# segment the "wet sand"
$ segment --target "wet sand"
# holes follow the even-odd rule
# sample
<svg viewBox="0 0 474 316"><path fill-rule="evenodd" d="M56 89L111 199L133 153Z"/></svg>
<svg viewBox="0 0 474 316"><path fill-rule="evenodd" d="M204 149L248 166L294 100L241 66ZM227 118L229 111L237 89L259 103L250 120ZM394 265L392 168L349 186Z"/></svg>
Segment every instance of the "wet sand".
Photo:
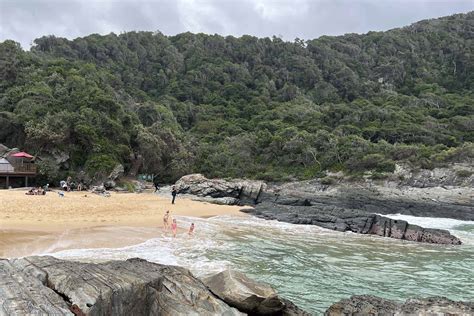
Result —
<svg viewBox="0 0 474 316"><path fill-rule="evenodd" d="M240 211L240 206L224 206L195 201L178 197L175 204L171 204L170 199L150 193L112 193L110 197L105 197L87 192L72 192L66 193L64 198L59 197L57 193L50 192L45 196L27 196L23 190L0 190L0 257L17 257L75 248L120 247L139 243L163 233L163 216L166 210L170 210L172 216L192 216L204 218L221 215L246 216Z"/></svg>

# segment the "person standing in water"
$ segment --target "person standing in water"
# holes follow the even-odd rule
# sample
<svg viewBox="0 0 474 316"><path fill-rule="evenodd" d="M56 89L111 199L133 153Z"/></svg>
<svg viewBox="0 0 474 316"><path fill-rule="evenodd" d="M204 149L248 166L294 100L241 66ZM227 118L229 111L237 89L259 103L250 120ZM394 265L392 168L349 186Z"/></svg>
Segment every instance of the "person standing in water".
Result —
<svg viewBox="0 0 474 316"><path fill-rule="evenodd" d="M172 195L172 204L175 204L176 194L177 196L177 190L175 186L173 184L171 193Z"/></svg>
<svg viewBox="0 0 474 316"><path fill-rule="evenodd" d="M194 230L195 226L194 223L191 223L188 233L189 235L193 235L194 234Z"/></svg>
<svg viewBox="0 0 474 316"><path fill-rule="evenodd" d="M163 222L164 230L166 231L169 227L169 214L170 216L169 212L171 211L167 210L163 218Z"/></svg>
<svg viewBox="0 0 474 316"><path fill-rule="evenodd" d="M173 219L173 221L171 225L172 233L173 233L173 237L176 237L177 231L177 224L176 219Z"/></svg>

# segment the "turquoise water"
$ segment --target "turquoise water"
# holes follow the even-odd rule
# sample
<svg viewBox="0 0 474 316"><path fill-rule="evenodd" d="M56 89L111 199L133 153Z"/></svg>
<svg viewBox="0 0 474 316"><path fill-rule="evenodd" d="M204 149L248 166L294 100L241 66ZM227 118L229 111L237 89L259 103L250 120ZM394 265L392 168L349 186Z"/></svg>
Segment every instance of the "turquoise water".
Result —
<svg viewBox="0 0 474 316"><path fill-rule="evenodd" d="M315 226L295 225L251 218L238 218L225 216L206 219L178 217L178 224L187 228L192 220L196 225L196 236L192 237L183 234L174 239L161 233L157 237L139 245L116 249L86 249L70 250L54 253L55 256L73 259L97 260L122 259L133 257L141 257L154 262L180 265L190 268L196 275L201 276L230 267L243 271L252 278L269 283L278 290L280 294L315 314L319 314L336 301L357 294L371 294L393 299L403 299L413 296L441 295L456 300L474 300L474 223L445 219L418 218L396 215L392 216L425 226L448 229L465 243L461 246L431 245L407 242L392 239L329 231Z"/></svg>

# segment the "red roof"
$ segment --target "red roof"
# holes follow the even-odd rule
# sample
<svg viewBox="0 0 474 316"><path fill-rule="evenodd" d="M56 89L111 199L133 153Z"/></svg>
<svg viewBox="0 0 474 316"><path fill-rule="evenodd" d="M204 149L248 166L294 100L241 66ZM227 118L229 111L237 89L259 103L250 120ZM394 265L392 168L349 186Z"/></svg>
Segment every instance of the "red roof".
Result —
<svg viewBox="0 0 474 316"><path fill-rule="evenodd" d="M12 155L13 157L28 158L33 158L33 156L25 152L20 152L16 153Z"/></svg>

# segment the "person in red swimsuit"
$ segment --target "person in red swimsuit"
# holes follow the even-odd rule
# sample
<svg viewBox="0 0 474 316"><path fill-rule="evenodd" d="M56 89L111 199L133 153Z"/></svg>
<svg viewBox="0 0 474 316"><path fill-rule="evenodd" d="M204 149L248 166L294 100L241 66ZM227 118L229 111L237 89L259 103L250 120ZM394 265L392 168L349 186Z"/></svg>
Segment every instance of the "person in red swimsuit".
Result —
<svg viewBox="0 0 474 316"><path fill-rule="evenodd" d="M173 233L173 237L176 237L177 229L177 224L176 219L173 219L173 221L171 225L171 228Z"/></svg>

